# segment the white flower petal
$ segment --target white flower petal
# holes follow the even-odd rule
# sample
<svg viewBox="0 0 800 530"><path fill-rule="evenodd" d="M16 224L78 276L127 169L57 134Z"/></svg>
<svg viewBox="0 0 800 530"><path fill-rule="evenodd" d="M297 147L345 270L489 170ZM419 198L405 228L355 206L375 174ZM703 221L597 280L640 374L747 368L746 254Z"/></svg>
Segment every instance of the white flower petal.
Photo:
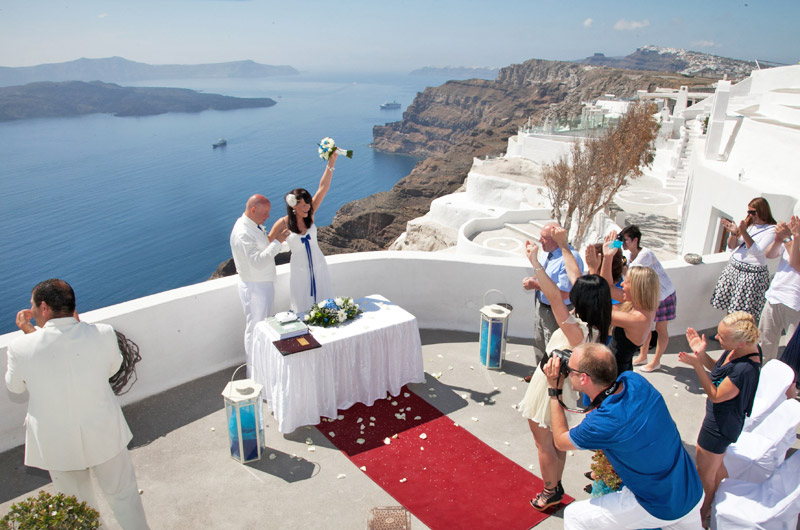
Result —
<svg viewBox="0 0 800 530"><path fill-rule="evenodd" d="M342 479L346 478L346 474L342 473L341 473L337 475L337 479Z"/></svg>
<svg viewBox="0 0 800 530"><path fill-rule="evenodd" d="M427 434L425 433L423 433L419 435L419 438L425 440L423 439L427 439Z"/></svg>
<svg viewBox="0 0 800 530"><path fill-rule="evenodd" d="M402 483L405 483L407 480L407 478L404 478L400 479L401 484Z"/></svg>
<svg viewBox="0 0 800 530"><path fill-rule="evenodd" d="M361 438L359 438L355 441L360 445L365 443L365 439Z"/></svg>
<svg viewBox="0 0 800 530"><path fill-rule="evenodd" d="M360 466L362 467L358 468L364 472L366 472L367 469L366 466Z"/></svg>
<svg viewBox="0 0 800 530"><path fill-rule="evenodd" d="M388 437L384 439L384 444L389 445L391 443L391 439Z"/></svg>

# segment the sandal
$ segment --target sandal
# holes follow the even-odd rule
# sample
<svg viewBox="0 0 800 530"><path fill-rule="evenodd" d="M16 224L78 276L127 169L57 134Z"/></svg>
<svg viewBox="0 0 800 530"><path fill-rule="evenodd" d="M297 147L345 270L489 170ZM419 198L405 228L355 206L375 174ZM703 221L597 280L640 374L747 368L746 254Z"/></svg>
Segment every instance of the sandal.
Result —
<svg viewBox="0 0 800 530"><path fill-rule="evenodd" d="M592 471L588 471L584 473L584 475L587 479L594 480L593 476L592 475L593 472Z"/></svg>
<svg viewBox="0 0 800 530"><path fill-rule="evenodd" d="M542 491L533 499L529 501L533 508L538 511L543 511L552 506L560 504L564 495L564 491L559 480L559 482L554 489L546 488Z"/></svg>

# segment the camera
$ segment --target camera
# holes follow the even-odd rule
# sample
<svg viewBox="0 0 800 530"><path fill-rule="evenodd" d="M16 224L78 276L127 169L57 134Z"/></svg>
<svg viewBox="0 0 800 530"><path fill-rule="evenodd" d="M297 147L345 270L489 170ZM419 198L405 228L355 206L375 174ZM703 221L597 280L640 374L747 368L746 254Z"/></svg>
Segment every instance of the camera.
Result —
<svg viewBox="0 0 800 530"><path fill-rule="evenodd" d="M571 350L567 350L555 349L550 353L549 357L544 357L539 365L543 371L547 361L551 358L556 357L560 359L560 372L559 377L567 378L568 374L568 363L571 356L572 352Z"/></svg>

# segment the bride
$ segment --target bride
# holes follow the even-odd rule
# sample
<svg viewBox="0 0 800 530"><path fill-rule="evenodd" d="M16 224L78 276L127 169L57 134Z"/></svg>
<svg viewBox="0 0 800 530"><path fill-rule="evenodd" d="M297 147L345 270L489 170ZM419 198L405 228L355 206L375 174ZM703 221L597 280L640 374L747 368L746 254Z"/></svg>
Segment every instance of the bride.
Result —
<svg viewBox="0 0 800 530"><path fill-rule="evenodd" d="M313 304L334 296L326 261L317 243L317 229L314 223L314 212L318 210L329 189L338 153L334 152L330 157L313 199L305 188L296 188L286 195L287 215L276 221L270 232L270 238L274 237L286 228L290 229L290 234L286 240L291 250L290 270L290 299L291 309L296 313L307 311Z"/></svg>

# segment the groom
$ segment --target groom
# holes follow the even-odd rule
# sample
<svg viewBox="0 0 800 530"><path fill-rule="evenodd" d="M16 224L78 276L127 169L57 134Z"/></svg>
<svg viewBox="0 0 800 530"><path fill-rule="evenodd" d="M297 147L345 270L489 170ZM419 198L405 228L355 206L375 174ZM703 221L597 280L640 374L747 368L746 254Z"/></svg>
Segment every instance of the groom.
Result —
<svg viewBox="0 0 800 530"><path fill-rule="evenodd" d="M288 230L283 230L271 240L263 224L269 217L271 206L270 201L262 195L256 194L248 199L244 213L236 222L230 236L230 243L233 259L239 276L238 289L246 320L244 339L248 377L254 360L252 350L254 329L256 324L271 314L275 294L274 283L276 272L274 257L280 252L281 244L289 234Z"/></svg>

